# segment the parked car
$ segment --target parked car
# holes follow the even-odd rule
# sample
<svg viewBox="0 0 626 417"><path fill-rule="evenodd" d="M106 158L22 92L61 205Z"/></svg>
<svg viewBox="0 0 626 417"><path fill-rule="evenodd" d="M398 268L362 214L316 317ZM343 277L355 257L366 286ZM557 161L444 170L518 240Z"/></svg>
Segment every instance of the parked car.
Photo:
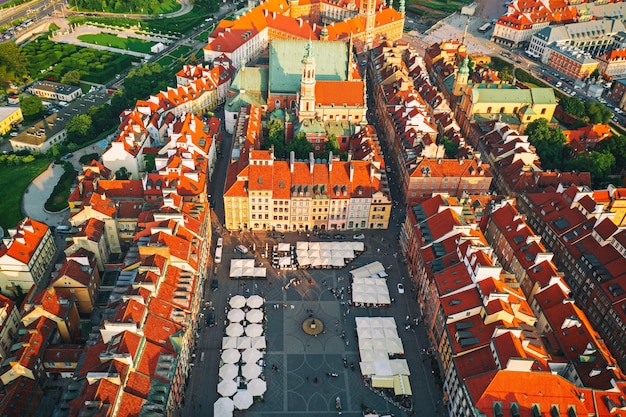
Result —
<svg viewBox="0 0 626 417"><path fill-rule="evenodd" d="M285 235L283 233L274 231L274 232L271 233L271 237L275 239L284 239L285 237Z"/></svg>
<svg viewBox="0 0 626 417"><path fill-rule="evenodd" d="M73 153L69 153L65 155L61 158L64 161L66 161L73 157L74 156Z"/></svg>
<svg viewBox="0 0 626 417"><path fill-rule="evenodd" d="M211 282L211 288L213 291L217 291L219 286L219 281L217 279L213 279Z"/></svg>
<svg viewBox="0 0 626 417"><path fill-rule="evenodd" d="M331 236L327 234L323 233L319 233L318 236L321 240L330 240L331 238Z"/></svg>
<svg viewBox="0 0 626 417"><path fill-rule="evenodd" d="M404 294L404 288L403 284L399 283L397 285L397 289L399 294Z"/></svg>
<svg viewBox="0 0 626 417"><path fill-rule="evenodd" d="M247 254L249 251L247 247L243 245L237 245L235 248L235 252L237 252L241 254Z"/></svg>
<svg viewBox="0 0 626 417"><path fill-rule="evenodd" d="M358 233L360 234L355 234L353 237L353 239L358 240L363 240L365 239L365 235L362 233Z"/></svg>
<svg viewBox="0 0 626 417"><path fill-rule="evenodd" d="M221 237L217 239L217 242L216 247L223 247L223 237L222 239Z"/></svg>
<svg viewBox="0 0 626 417"><path fill-rule="evenodd" d="M344 240L347 238L344 235L340 234L335 234L333 237L334 240Z"/></svg>

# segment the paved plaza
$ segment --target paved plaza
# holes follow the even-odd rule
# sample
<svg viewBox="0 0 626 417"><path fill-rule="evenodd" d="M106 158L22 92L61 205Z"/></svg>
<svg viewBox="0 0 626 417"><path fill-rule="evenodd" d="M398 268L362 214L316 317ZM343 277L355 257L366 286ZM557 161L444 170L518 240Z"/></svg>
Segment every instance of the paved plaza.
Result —
<svg viewBox="0 0 626 417"><path fill-rule="evenodd" d="M207 299L212 301L219 323L216 327L202 329L196 353L205 352L205 360L195 365L186 397L192 401L184 406L183 415L206 415L212 412L212 404L218 397L216 392L221 342L224 330L227 301L230 295L262 294L266 299L267 325L265 334L267 339L265 378L269 387L262 401L256 401L249 410L237 412L241 416L336 416L335 400L340 397L343 416L361 416L364 409L368 408L382 414L391 413L397 416L410 416L410 411L401 409L366 386L361 375L355 325L355 316L391 316L395 318L411 373L410 380L413 393L415 415L424 416L441 415L441 392L435 385L430 364L421 350L429 347L422 326L405 331L406 316L417 317L419 313L407 280L405 294L398 294L396 284L402 280L403 268L402 261L392 255L399 252L393 237L396 232L394 228L384 231L366 231L366 252L342 269L278 271L263 263L268 269L268 280L232 280L228 278L229 257L240 257L231 250L238 242L262 248L267 238L245 233L225 236L224 262L218 267L219 291L208 293ZM396 299L389 309L361 309L347 306L351 296L347 293L350 270L377 260L389 268L388 285L391 297ZM324 332L316 336L307 335L302 328L302 323L311 316L324 323ZM300 279L301 285L285 289L284 284L294 277ZM308 240L305 235L289 234L286 241ZM343 293L343 299L334 295L328 288ZM327 375L336 371L337 377ZM279 371L271 371L274 364ZM344 366L344 357L349 367Z"/></svg>

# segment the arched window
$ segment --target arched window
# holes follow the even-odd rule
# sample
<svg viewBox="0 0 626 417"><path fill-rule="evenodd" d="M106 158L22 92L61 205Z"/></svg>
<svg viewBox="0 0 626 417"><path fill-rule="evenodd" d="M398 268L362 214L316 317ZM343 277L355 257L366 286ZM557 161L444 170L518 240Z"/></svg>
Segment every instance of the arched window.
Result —
<svg viewBox="0 0 626 417"><path fill-rule="evenodd" d="M275 102L275 108L279 109L281 106L280 100L277 99Z"/></svg>

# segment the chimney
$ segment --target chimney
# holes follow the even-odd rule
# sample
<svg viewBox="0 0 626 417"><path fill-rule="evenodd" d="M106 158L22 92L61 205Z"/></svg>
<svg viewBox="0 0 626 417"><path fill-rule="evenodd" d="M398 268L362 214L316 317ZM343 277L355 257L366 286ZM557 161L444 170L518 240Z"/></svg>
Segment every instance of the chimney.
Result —
<svg viewBox="0 0 626 417"><path fill-rule="evenodd" d="M314 170L314 165L315 161L313 152L310 152L309 154L310 172L312 175Z"/></svg>
<svg viewBox="0 0 626 417"><path fill-rule="evenodd" d="M316 23L313 23L313 26L312 29L314 33L316 29Z"/></svg>
<svg viewBox="0 0 626 417"><path fill-rule="evenodd" d="M303 19L299 18L297 19L299 27L301 28L303 25Z"/></svg>
<svg viewBox="0 0 626 417"><path fill-rule="evenodd" d="M295 158L295 153L296 152L292 151L290 153L290 171L293 175L294 172Z"/></svg>
<svg viewBox="0 0 626 417"><path fill-rule="evenodd" d="M264 11L264 16L267 17L268 15L268 11L269 10L265 9L264 9L263 13Z"/></svg>
<svg viewBox="0 0 626 417"><path fill-rule="evenodd" d="M347 155L347 161L350 162L351 162L353 155L352 151L350 150L348 150Z"/></svg>
<svg viewBox="0 0 626 417"><path fill-rule="evenodd" d="M329 153L328 157L329 161L333 159L333 155L332 151L329 151Z"/></svg>
<svg viewBox="0 0 626 417"><path fill-rule="evenodd" d="M352 162L350 162L349 165L349 180L351 184L353 182L354 170L354 166Z"/></svg>
<svg viewBox="0 0 626 417"><path fill-rule="evenodd" d="M329 173L332 172L332 163L333 161L331 157L330 157L332 154L332 152L329 153L328 167L328 171Z"/></svg>
<svg viewBox="0 0 626 417"><path fill-rule="evenodd" d="M374 164L370 163L369 167L370 169L370 181L372 182L374 181L375 169Z"/></svg>

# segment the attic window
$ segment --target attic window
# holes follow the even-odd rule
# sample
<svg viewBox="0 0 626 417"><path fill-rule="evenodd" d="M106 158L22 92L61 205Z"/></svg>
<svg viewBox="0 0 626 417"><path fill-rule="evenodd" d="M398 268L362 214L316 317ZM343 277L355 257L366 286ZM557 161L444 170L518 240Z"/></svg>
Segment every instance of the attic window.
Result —
<svg viewBox="0 0 626 417"><path fill-rule="evenodd" d="M259 177L258 179L258 183L261 184L262 184L262 177Z"/></svg>

